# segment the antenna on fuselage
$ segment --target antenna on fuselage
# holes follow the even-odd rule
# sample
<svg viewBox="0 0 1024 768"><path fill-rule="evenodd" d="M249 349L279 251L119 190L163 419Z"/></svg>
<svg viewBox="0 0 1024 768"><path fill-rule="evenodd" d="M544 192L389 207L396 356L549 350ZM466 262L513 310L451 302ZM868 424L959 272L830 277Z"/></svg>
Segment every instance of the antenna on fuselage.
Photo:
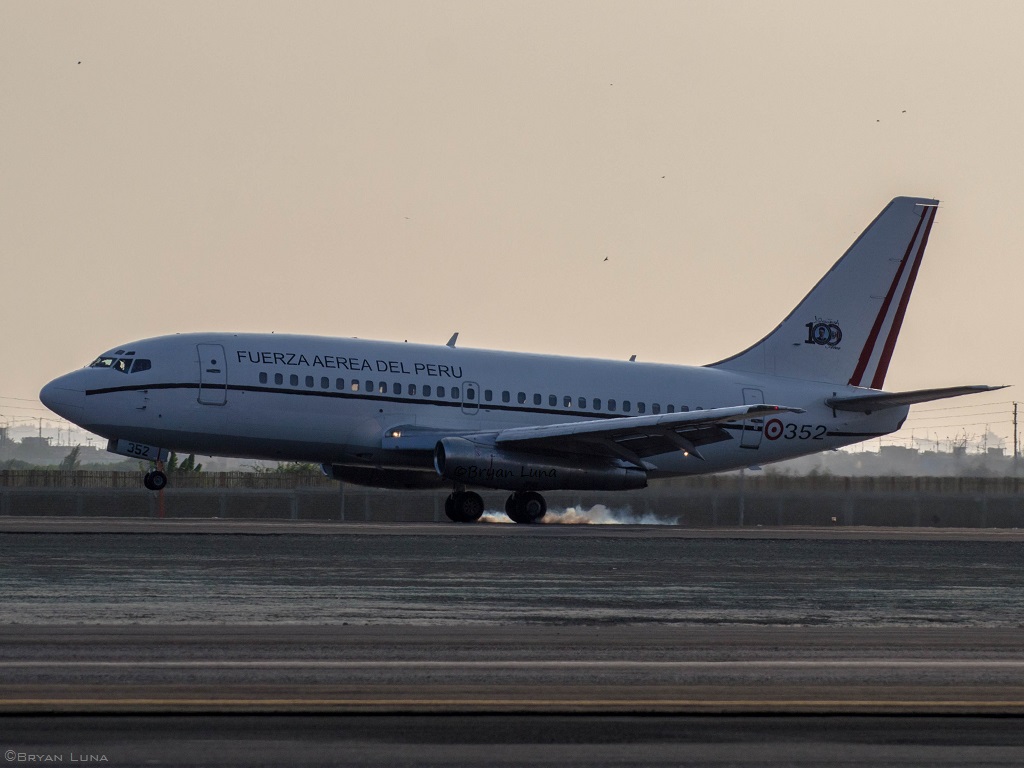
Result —
<svg viewBox="0 0 1024 768"><path fill-rule="evenodd" d="M459 334L459 332L455 332L447 342L446 346L453 348L455 348L456 344Z"/></svg>

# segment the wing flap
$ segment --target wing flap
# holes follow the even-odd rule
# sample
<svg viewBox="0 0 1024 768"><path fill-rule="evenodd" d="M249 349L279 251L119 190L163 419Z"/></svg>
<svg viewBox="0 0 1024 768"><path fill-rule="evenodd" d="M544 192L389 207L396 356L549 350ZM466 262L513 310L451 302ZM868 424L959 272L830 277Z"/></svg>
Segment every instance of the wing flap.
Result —
<svg viewBox="0 0 1024 768"><path fill-rule="evenodd" d="M699 446L731 439L721 424L786 412L801 413L803 409L784 406L753 404L688 412L571 422L540 426L511 428L499 432L495 438L495 445L533 451L587 454L622 458L641 465L644 457L682 450L700 458Z"/></svg>

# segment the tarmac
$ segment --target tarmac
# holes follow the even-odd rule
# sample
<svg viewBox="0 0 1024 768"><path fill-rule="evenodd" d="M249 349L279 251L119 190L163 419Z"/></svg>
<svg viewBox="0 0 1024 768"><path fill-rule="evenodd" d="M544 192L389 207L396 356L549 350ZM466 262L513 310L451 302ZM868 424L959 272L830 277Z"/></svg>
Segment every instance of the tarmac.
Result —
<svg viewBox="0 0 1024 768"><path fill-rule="evenodd" d="M669 526L540 526L42 518L2 518L0 527L0 746L25 763L28 755L102 755L112 764L200 765L303 764L428 765L701 765L705 764L1016 765L1024 762L1024 531L935 529L686 529Z"/></svg>

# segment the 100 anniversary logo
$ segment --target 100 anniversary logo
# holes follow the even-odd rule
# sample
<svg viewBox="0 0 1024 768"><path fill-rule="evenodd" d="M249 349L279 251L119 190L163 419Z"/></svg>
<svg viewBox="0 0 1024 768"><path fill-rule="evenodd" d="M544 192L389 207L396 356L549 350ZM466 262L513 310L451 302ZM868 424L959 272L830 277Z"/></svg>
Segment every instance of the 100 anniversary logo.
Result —
<svg viewBox="0 0 1024 768"><path fill-rule="evenodd" d="M832 348L838 348L843 336L842 331L837 321L815 317L815 321L805 324L808 334L804 343L825 346Z"/></svg>

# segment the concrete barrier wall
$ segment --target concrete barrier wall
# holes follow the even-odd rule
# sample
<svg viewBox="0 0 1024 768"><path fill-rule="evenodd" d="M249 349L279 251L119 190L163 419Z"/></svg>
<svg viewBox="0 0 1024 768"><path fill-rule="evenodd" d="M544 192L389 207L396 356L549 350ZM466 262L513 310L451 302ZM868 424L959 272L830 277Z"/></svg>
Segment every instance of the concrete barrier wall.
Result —
<svg viewBox="0 0 1024 768"><path fill-rule="evenodd" d="M672 488L620 493L552 493L545 495L553 513L571 507L586 513L603 507L626 522L648 515L689 527L752 526L907 526L1024 528L1024 494L991 492L850 491L789 489L782 487L748 489L733 484L722 488ZM336 485L318 488L267 489L223 488L169 488L160 494L130 488L58 488L0 487L0 516L88 516L192 518L439 522L446 520L443 509L447 491L421 492L388 491ZM506 493L486 491L483 495L488 511L503 512Z"/></svg>

